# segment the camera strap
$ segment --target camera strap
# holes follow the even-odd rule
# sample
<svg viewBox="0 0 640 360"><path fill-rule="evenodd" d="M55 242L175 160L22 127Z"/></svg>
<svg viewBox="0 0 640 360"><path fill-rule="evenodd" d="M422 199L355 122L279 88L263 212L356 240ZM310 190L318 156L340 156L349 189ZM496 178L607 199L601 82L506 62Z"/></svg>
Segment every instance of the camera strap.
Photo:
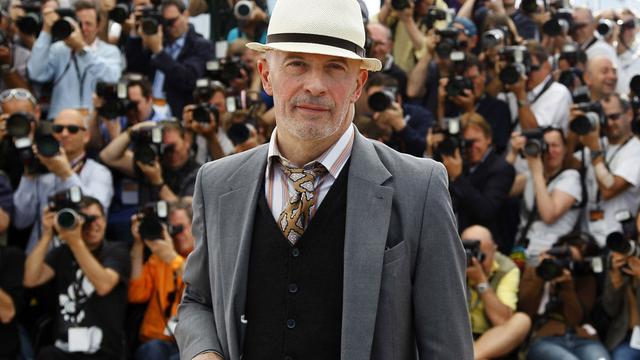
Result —
<svg viewBox="0 0 640 360"><path fill-rule="evenodd" d="M62 73L54 80L53 85L55 87L68 71L71 65L73 55L72 53Z"/></svg>
<svg viewBox="0 0 640 360"><path fill-rule="evenodd" d="M80 102L81 106L83 104L84 92L83 86L86 76L88 68L88 66L81 72L79 68L79 66L75 54L72 54L72 60L76 71L76 75L78 79L79 85L79 90Z"/></svg>
<svg viewBox="0 0 640 360"><path fill-rule="evenodd" d="M528 214L527 221L521 231L514 245L520 245L527 249L529 244L529 240L527 238L528 233L534 221L537 220L538 216L537 202L535 199L535 190L534 192L534 196L532 209ZM546 183L547 187L554 179L560 175L563 171L561 170L548 179Z"/></svg>
<svg viewBox="0 0 640 360"><path fill-rule="evenodd" d="M595 37L593 37L591 41L581 50L586 51L598 41L599 40Z"/></svg>
<svg viewBox="0 0 640 360"><path fill-rule="evenodd" d="M610 165L616 157L621 150L625 147L634 136L633 135L629 137L614 151L609 160L607 160L607 152L605 148L603 162L606 168L610 171ZM599 187L597 187L596 204L600 203L602 197L601 192ZM597 180L596 178L596 182L597 184ZM584 159L584 154L583 157Z"/></svg>
<svg viewBox="0 0 640 360"><path fill-rule="evenodd" d="M554 82L553 78L551 77L550 77L545 84L541 91L535 96L533 100L529 102L531 106L532 105L551 87L551 86Z"/></svg>

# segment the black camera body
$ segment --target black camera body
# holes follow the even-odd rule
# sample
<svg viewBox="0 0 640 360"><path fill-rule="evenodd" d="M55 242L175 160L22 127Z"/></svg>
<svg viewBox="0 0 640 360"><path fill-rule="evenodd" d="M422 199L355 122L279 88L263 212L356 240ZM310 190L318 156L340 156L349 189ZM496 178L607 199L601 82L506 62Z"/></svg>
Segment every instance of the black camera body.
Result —
<svg viewBox="0 0 640 360"><path fill-rule="evenodd" d="M502 44L506 44L506 42L511 36L510 30L505 26L500 26L500 27L489 30L483 33L481 40L481 44L483 49L489 49L497 47Z"/></svg>
<svg viewBox="0 0 640 360"><path fill-rule="evenodd" d="M441 133L445 135L445 137L436 147L434 156L436 159L440 159L444 156L454 156L456 149L460 150L461 156L470 145L467 141L463 139L461 132L460 118L450 118L446 119L447 123L447 130L435 129L433 133Z"/></svg>
<svg viewBox="0 0 640 360"><path fill-rule="evenodd" d="M140 209L138 213L141 218L138 229L140 236L143 240L157 240L163 238L163 231L162 224L167 224L169 212L168 204L166 201L160 200L161 201L148 203Z"/></svg>
<svg viewBox="0 0 640 360"><path fill-rule="evenodd" d="M571 9L567 8L560 8L553 13L551 19L547 21L543 24L542 29L543 33L549 36L558 36L564 34L568 34L573 24L573 19Z"/></svg>
<svg viewBox="0 0 640 360"><path fill-rule="evenodd" d="M25 11L25 15L20 17L16 20L15 24L19 31L25 34L30 35L37 35L40 31L42 27L41 5L40 2L35 2L31 3L27 2L21 2L23 4L18 6Z"/></svg>
<svg viewBox="0 0 640 360"><path fill-rule="evenodd" d="M597 26L596 27L595 33L594 35L598 37L605 38L611 35L613 32L615 25L615 24L612 20L606 19L600 19Z"/></svg>
<svg viewBox="0 0 640 360"><path fill-rule="evenodd" d="M130 6L126 0L118 0L114 8L108 13L109 19L117 23L121 24L125 22L129 16L130 12Z"/></svg>
<svg viewBox="0 0 640 360"><path fill-rule="evenodd" d="M145 35L149 36L153 35L157 33L160 25L163 25L165 21L160 11L152 6L146 6L141 9L141 13L135 21L139 21L142 31Z"/></svg>
<svg viewBox="0 0 640 360"><path fill-rule="evenodd" d="M448 28L436 30L436 34L440 37L435 49L436 53L440 58L445 59L449 59L453 51L459 51L464 52L466 45L465 43L461 42L458 38L460 30L456 28Z"/></svg>
<svg viewBox="0 0 640 360"><path fill-rule="evenodd" d="M96 109L98 115L106 119L114 119L120 116L126 115L127 110L131 109L132 104L128 99L128 85L126 82L110 83L99 81L96 85L96 95L103 100L103 105Z"/></svg>
<svg viewBox="0 0 640 360"><path fill-rule="evenodd" d="M526 138L526 142L524 147L522 151L524 156L536 157L547 152L548 150L548 146L544 139L544 131L539 128L534 129L527 129L523 130L521 134Z"/></svg>
<svg viewBox="0 0 640 360"><path fill-rule="evenodd" d="M51 35L53 41L63 40L67 38L71 35L75 28L72 21L78 22L74 10L70 8L59 8L61 9L56 9L56 11L60 17L51 27Z"/></svg>
<svg viewBox="0 0 640 360"><path fill-rule="evenodd" d="M241 70L244 69L247 74L251 72L249 68L239 57L231 57L229 58L225 58L208 61L206 64L206 71L208 79L219 81L224 84L229 85L233 80L242 78Z"/></svg>
<svg viewBox="0 0 640 360"><path fill-rule="evenodd" d="M414 0L391 0L391 6L394 10L399 11L403 10L410 7L413 2L414 4Z"/></svg>
<svg viewBox="0 0 640 360"><path fill-rule="evenodd" d="M546 258L540 263L536 269L536 274L545 281L550 281L562 275L565 269L571 270L573 263L570 248L566 245L562 245L558 246L554 246L546 252L553 258Z"/></svg>
<svg viewBox="0 0 640 360"><path fill-rule="evenodd" d="M432 6L428 10L427 15L425 15L422 21L428 29L433 29L435 22L440 21L446 21L447 24L451 23L452 19L452 15L449 11Z"/></svg>
<svg viewBox="0 0 640 360"><path fill-rule="evenodd" d="M466 255L467 263L467 268L473 264L472 259L475 258L481 263L484 261L485 255L480 248L481 243L480 240L462 240L463 247Z"/></svg>
<svg viewBox="0 0 640 360"><path fill-rule="evenodd" d="M51 132L50 125L47 123L40 124L35 130L33 141L30 136L32 123L36 122L31 114L23 112L16 112L9 116L6 122L7 133L12 138L20 159L27 172L36 175L45 174L49 172L47 168L43 166L34 153L32 147L34 142L40 155L46 157L52 157L59 153L59 143L53 136Z"/></svg>
<svg viewBox="0 0 640 360"><path fill-rule="evenodd" d="M218 121L220 116L218 108L215 105L204 102L199 104L194 108L192 112L192 116L193 120L199 123L206 124L210 124L210 115L213 114L216 122Z"/></svg>
<svg viewBox="0 0 640 360"><path fill-rule="evenodd" d="M83 195L80 187L75 186L59 192L53 195L48 198L48 206L50 210L56 212L55 221L60 228L67 229L72 229L76 227L79 222L81 217L89 218L80 211L80 204L83 198Z"/></svg>
<svg viewBox="0 0 640 360"><path fill-rule="evenodd" d="M500 80L503 84L512 85L517 83L523 75L529 74L531 70L531 57L526 47L522 46L508 46L500 49L499 53L499 59L507 63L507 65L500 71L499 76Z"/></svg>
<svg viewBox="0 0 640 360"><path fill-rule="evenodd" d="M161 157L167 150L163 144L163 130L161 126L155 126L151 127L145 127L131 132L131 141L133 145L134 161L139 161L144 164L151 165L156 161L156 157Z"/></svg>
<svg viewBox="0 0 640 360"><path fill-rule="evenodd" d="M449 76L449 80L445 88L448 97L464 96L464 90L469 90L473 91L474 87L470 79L466 77L458 75Z"/></svg>
<svg viewBox="0 0 640 360"><path fill-rule="evenodd" d="M579 135L585 135L594 130L599 122L601 130L606 129L606 117L603 109L601 105L598 101L593 102L577 103L576 108L586 114L578 116L568 125L571 131Z"/></svg>
<svg viewBox="0 0 640 360"><path fill-rule="evenodd" d="M376 92L370 95L368 99L368 104L369 108L375 112L380 112L384 111L392 106L393 102L395 102L397 97L398 89L394 87L385 87L380 91Z"/></svg>

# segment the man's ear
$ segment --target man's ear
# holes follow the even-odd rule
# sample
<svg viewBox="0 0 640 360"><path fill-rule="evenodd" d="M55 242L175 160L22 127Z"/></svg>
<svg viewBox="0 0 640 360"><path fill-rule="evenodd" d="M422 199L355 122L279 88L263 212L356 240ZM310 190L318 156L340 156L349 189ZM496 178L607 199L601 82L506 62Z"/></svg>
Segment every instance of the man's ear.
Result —
<svg viewBox="0 0 640 360"><path fill-rule="evenodd" d="M262 84L263 88L267 94L271 96L273 95L269 64L266 57L262 57L262 58L258 60L258 65L257 63L258 70Z"/></svg>
<svg viewBox="0 0 640 360"><path fill-rule="evenodd" d="M359 69L359 72L356 79L356 88L352 97L351 102L351 103L355 103L362 94L364 86L368 78L368 71L364 69Z"/></svg>

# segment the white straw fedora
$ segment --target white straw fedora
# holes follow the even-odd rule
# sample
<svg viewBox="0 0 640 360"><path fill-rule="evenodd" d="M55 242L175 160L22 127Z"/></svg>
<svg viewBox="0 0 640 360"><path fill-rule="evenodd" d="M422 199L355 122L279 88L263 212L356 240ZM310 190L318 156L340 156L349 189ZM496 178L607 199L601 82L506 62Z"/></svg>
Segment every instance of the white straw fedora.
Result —
<svg viewBox="0 0 640 360"><path fill-rule="evenodd" d="M266 45L254 42L246 44L248 48L258 51L275 50L319 54L362 60L361 68L371 71L379 71L382 67L381 61L374 58L366 58L364 47L365 41L365 30L359 5L357 0L277 0L269 22Z"/></svg>

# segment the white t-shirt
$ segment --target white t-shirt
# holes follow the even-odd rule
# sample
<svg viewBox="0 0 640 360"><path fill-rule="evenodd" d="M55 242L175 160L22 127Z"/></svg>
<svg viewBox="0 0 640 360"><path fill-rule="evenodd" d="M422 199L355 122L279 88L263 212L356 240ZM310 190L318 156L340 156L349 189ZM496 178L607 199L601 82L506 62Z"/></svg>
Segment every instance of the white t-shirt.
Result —
<svg viewBox="0 0 640 360"><path fill-rule="evenodd" d="M606 245L606 236L611 233L622 230L621 224L615 220L616 213L623 210L628 210L635 218L640 204L640 141L636 136L623 145L606 145L605 160L608 165L612 175L621 177L626 181L631 184L631 187L610 200L600 200L600 208L604 213L604 219L599 221L588 222L588 227L589 231L596 239L601 247ZM587 188L589 196L588 210L594 210L598 208L597 199L598 189L593 166L589 166L587 173ZM587 163L591 165L589 149L585 149L585 156L588 160Z"/></svg>
<svg viewBox="0 0 640 360"><path fill-rule="evenodd" d="M556 242L558 238L571 232L580 214L580 209L575 208L571 208L554 223L549 225L544 223L538 215L538 220L533 222L526 236L529 240L529 244L527 250L527 258L536 257L541 252L549 249ZM576 204L580 202L582 198L582 189L580 183L580 176L577 170L572 169L568 169L563 171L550 182L547 187L549 192L559 191L567 194L576 199ZM526 211L522 212L521 216L520 231L524 228L528 219L528 215L532 210L535 198L533 179L529 174L524 192L524 204Z"/></svg>
<svg viewBox="0 0 640 360"><path fill-rule="evenodd" d="M573 101L572 96L569 90L563 85L557 82L553 82L545 92L534 102L535 98L541 93L550 77L546 79L527 94L529 102L533 102L530 107L535 116L539 127L552 127L562 129L565 135L568 129L569 111Z"/></svg>

